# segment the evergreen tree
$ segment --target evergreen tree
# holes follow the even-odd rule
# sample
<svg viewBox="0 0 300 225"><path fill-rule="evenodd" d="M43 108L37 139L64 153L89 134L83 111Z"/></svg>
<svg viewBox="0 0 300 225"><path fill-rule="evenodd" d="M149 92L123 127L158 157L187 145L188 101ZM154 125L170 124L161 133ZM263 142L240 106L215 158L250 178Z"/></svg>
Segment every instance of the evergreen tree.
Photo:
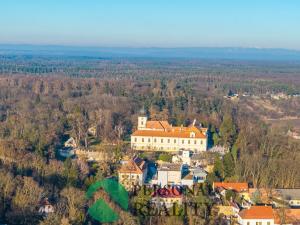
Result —
<svg viewBox="0 0 300 225"><path fill-rule="evenodd" d="M234 175L234 171L235 167L234 161L232 156L231 153L227 153L227 155L226 153L223 159L224 171L225 177L230 177Z"/></svg>
<svg viewBox="0 0 300 225"><path fill-rule="evenodd" d="M214 167L214 171L215 177L216 175L219 179L223 180L224 176L224 169L223 164L220 158L218 157L215 158Z"/></svg>
<svg viewBox="0 0 300 225"><path fill-rule="evenodd" d="M221 124L220 128L220 132L222 140L225 146L230 148L234 143L236 136L237 132L236 127L233 120L232 115L227 113L227 114L224 115L222 124Z"/></svg>

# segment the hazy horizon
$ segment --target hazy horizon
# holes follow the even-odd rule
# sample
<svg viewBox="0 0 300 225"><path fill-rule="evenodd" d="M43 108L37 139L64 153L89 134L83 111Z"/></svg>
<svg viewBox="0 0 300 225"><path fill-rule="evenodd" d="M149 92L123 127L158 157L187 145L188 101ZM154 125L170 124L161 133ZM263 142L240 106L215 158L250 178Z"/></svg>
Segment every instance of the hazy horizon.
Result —
<svg viewBox="0 0 300 225"><path fill-rule="evenodd" d="M146 48L216 47L259 48L272 48L300 50L300 31L298 27L300 2L292 1L269 0L261 1L256 0L248 1L242 1L230 0L225 2L221 1L200 2L196 0L164 2L156 0L149 2L142 2L135 0L102 2L93 0L86 2L75 0L69 1L47 0L43 1L29 0L25 1L13 0L0 3L0 24L1 28L0 43L7 44L51 45L117 47Z"/></svg>
<svg viewBox="0 0 300 225"><path fill-rule="evenodd" d="M153 47L155 48L148 47L144 48L116 47L85 47L73 46L51 45L6 45L0 44L0 55L47 56L66 56L106 58L161 58L204 59L217 59L240 60L260 60L291 61L300 61L300 51L295 50L267 48L248 48L226 47L215 48L211 47L167 48L161 48Z"/></svg>

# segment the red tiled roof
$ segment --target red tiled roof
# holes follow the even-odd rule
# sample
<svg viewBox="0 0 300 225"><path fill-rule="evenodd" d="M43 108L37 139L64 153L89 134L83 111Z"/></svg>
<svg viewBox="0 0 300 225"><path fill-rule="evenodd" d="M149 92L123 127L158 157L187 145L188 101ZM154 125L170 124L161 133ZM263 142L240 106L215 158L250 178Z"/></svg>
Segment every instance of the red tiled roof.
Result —
<svg viewBox="0 0 300 225"><path fill-rule="evenodd" d="M245 191L248 190L248 184L243 182L242 183L234 182L215 182L214 181L213 186L214 189L219 188L223 188L227 190L233 190L239 192Z"/></svg>
<svg viewBox="0 0 300 225"><path fill-rule="evenodd" d="M273 211L271 206L251 206L251 208L242 210L239 214L239 216L243 219L274 219Z"/></svg>
<svg viewBox="0 0 300 225"><path fill-rule="evenodd" d="M129 173L142 174L146 167L146 164L144 160L138 157L134 157L134 158L130 160L124 164L123 164L119 170L120 173Z"/></svg>
<svg viewBox="0 0 300 225"><path fill-rule="evenodd" d="M190 133L193 132L195 133L195 138L200 138L205 139L206 137L206 135L202 133L199 129L195 127L188 128L184 127L186 128L173 127L173 128L165 130L166 131L160 130L137 130L131 135L134 136L141 136L160 137L166 137L185 138L190 138Z"/></svg>

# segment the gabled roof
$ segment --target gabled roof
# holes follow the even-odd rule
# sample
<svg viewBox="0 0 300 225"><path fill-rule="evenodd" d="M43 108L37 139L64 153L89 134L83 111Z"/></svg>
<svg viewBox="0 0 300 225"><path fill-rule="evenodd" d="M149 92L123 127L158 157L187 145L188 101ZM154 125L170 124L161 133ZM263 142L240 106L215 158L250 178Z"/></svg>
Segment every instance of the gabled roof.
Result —
<svg viewBox="0 0 300 225"><path fill-rule="evenodd" d="M164 163L160 165L157 169L157 171L175 171L180 172L181 170L182 165L181 164L169 163Z"/></svg>
<svg viewBox="0 0 300 225"><path fill-rule="evenodd" d="M239 216L243 219L274 219L273 210L271 206L251 206L251 208L242 210L239 214Z"/></svg>
<svg viewBox="0 0 300 225"><path fill-rule="evenodd" d="M193 138L200 138L205 139L206 137L207 136L200 131L201 130L196 131L193 129L192 131L188 129L181 129L174 127L172 129L162 130L137 130L131 135L134 136L140 136L159 137L164 137L187 138L191 138L190 133L193 132L195 133L195 137Z"/></svg>
<svg viewBox="0 0 300 225"><path fill-rule="evenodd" d="M238 192L247 191L248 189L248 184L244 182L240 183L241 182L215 182L213 183L213 187L214 189L218 188L222 188L228 190L233 190Z"/></svg>
<svg viewBox="0 0 300 225"><path fill-rule="evenodd" d="M171 137L188 138L192 137L197 138L206 138L206 134L207 130L206 128L199 128L194 125L194 123L187 127L181 126L173 126L167 121L147 121L146 124L145 128L140 128L131 135L134 136L141 136L162 137Z"/></svg>
<svg viewBox="0 0 300 225"><path fill-rule="evenodd" d="M146 164L144 160L138 157L134 157L134 158L123 164L119 170L119 173L128 173L143 174L143 172L146 168Z"/></svg>

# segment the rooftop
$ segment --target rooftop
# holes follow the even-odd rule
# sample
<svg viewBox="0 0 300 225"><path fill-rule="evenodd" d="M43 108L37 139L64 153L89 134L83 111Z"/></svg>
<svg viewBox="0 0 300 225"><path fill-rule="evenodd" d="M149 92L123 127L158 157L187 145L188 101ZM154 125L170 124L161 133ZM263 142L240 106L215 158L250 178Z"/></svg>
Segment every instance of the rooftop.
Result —
<svg viewBox="0 0 300 225"><path fill-rule="evenodd" d="M195 126L195 122L191 125L187 127L181 126L173 126L167 121L147 121L145 125L145 127L141 127L132 134L132 136L143 136L164 137L169 137L190 138L190 137L197 138L206 138L206 134L207 130L206 128L199 128Z"/></svg>
<svg viewBox="0 0 300 225"><path fill-rule="evenodd" d="M239 214L239 216L243 219L274 219L273 210L271 206L251 206L251 208L242 210Z"/></svg>
<svg viewBox="0 0 300 225"><path fill-rule="evenodd" d="M200 138L205 139L206 137L207 136L200 131L201 130L196 131L192 131L189 129L185 129L181 130L179 129L174 128L163 131L161 130L137 130L131 135L134 136L141 136L158 137L183 138L190 138L191 136L191 132L194 132L195 134L194 138Z"/></svg>
<svg viewBox="0 0 300 225"><path fill-rule="evenodd" d="M217 188L223 188L227 190L233 190L239 192L245 191L248 190L248 184L244 182L241 183L237 182L214 182L213 185L214 189Z"/></svg>
<svg viewBox="0 0 300 225"><path fill-rule="evenodd" d="M181 171L181 164L168 163L164 163L160 165L157 169L159 171Z"/></svg>
<svg viewBox="0 0 300 225"><path fill-rule="evenodd" d="M138 157L134 157L134 158L129 160L129 161L124 163L119 170L120 173L131 173L142 174L143 172L146 168L146 162L142 159Z"/></svg>

